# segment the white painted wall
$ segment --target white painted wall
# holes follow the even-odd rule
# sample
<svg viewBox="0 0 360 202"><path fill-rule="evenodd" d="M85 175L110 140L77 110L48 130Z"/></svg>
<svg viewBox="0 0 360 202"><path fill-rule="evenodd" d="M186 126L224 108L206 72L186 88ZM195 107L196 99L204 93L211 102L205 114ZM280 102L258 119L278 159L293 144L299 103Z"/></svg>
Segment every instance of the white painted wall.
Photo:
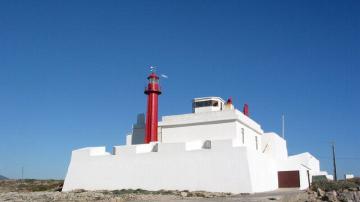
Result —
<svg viewBox="0 0 360 202"><path fill-rule="evenodd" d="M248 147L258 151L261 152L261 149L262 135L255 131L250 127L249 127L241 122L237 121L236 122L236 138L240 141L240 145L241 144Z"/></svg>
<svg viewBox="0 0 360 202"><path fill-rule="evenodd" d="M261 153L251 148L250 148L246 151L248 151L248 162L250 174L250 179L252 187L253 192L262 192L274 190L278 188L278 184L277 169L276 162L274 159L268 158L268 156Z"/></svg>
<svg viewBox="0 0 360 202"><path fill-rule="evenodd" d="M159 138L163 143L180 142L184 142L196 140L210 140L233 139L241 132L241 128L244 128L245 132L246 145L256 148L255 140L255 136L258 136L258 148L261 149L261 134L264 132L258 124L237 110L222 110L224 111L219 111L187 114L182 115L166 116L162 117L162 121L159 124Z"/></svg>
<svg viewBox="0 0 360 202"><path fill-rule="evenodd" d="M271 132L267 133L265 133L263 134L261 139L262 139L261 151L266 154L269 154L272 158L276 159L281 160L287 159L288 155L287 147L286 145L286 141L281 137L275 133Z"/></svg>
<svg viewBox="0 0 360 202"><path fill-rule="evenodd" d="M112 190L117 189L140 188L148 190L158 190L162 189L175 190L201 190L217 192L248 193L273 190L277 188L275 177L276 173L274 162L257 152L242 146L232 147L232 140L211 141L211 148L203 149L194 149L186 150L186 143L170 143L157 145L157 152L151 152L155 144L143 145L119 146L114 149L115 156L104 152L103 155L99 155L98 151L105 151L105 147L95 148L87 148L73 151L71 160L65 181L63 191L69 191L75 189L100 190L105 189ZM95 149L97 156L90 155Z"/></svg>
<svg viewBox="0 0 360 202"><path fill-rule="evenodd" d="M161 127L162 141L164 143L186 142L190 141L199 140L205 140L228 139L233 139L236 135L236 125L235 120L231 122L217 123L208 123L193 125L182 125L174 127Z"/></svg>
<svg viewBox="0 0 360 202"><path fill-rule="evenodd" d="M353 179L354 177L354 175L352 174L345 174L344 178L345 176L345 179Z"/></svg>

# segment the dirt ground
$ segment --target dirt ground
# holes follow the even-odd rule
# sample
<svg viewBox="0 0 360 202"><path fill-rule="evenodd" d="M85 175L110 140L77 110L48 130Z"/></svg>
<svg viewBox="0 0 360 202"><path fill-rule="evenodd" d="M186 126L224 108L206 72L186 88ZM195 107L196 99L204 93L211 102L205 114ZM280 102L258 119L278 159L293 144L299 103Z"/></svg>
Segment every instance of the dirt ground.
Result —
<svg viewBox="0 0 360 202"><path fill-rule="evenodd" d="M160 201L175 202L199 202L203 201L222 202L230 202L234 201L245 202L259 202L272 201L287 202L310 201L309 193L305 191L300 191L296 189L281 189L276 191L263 193L251 194L245 194L233 195L229 193L216 193L200 191L191 192L187 191L173 191L169 190L149 191L139 189L135 190L128 189L130 190L96 191L77 190L70 192L61 192L61 189L63 182L62 180L41 180L28 179L24 180L0 180L0 201L37 202L43 202L54 201L58 202L73 201L83 202L88 201L102 201L121 202L125 201L142 202Z"/></svg>
<svg viewBox="0 0 360 202"><path fill-rule="evenodd" d="M199 202L203 201L220 202L228 202L232 201L245 202L266 202L273 201L289 202L302 201L307 201L307 194L304 192L295 191L293 192L270 193L264 194L257 194L246 196L238 195L234 196L222 197L205 198L201 197L184 197L172 195L144 195L140 194L136 195L108 196L92 192L87 192L79 194L72 194L57 192L40 192L18 193L14 192L2 193L0 195L0 201L28 201L33 202L58 201L56 202L65 201L77 201L81 202L90 201L103 201L120 202L124 201L143 202L157 201L180 202Z"/></svg>

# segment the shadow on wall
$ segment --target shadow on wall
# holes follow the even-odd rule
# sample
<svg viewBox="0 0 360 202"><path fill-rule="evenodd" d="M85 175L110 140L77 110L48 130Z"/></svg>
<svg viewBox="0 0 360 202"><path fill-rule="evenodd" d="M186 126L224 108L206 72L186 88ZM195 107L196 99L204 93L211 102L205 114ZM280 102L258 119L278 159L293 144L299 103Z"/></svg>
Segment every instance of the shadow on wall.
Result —
<svg viewBox="0 0 360 202"><path fill-rule="evenodd" d="M131 144L144 144L145 132L145 114L143 113L141 113L137 115L137 121L133 126L132 135Z"/></svg>

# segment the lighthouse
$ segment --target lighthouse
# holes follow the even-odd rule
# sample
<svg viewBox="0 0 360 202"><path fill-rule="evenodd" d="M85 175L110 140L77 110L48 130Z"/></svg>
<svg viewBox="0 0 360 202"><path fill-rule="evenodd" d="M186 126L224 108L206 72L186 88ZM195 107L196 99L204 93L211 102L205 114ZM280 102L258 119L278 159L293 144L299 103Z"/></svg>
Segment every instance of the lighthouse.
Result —
<svg viewBox="0 0 360 202"><path fill-rule="evenodd" d="M159 83L159 78L154 71L147 78L149 82L144 92L147 96L147 111L146 115L145 136L145 143L154 142L158 141L158 97L161 93Z"/></svg>
<svg viewBox="0 0 360 202"><path fill-rule="evenodd" d="M200 190L212 192L229 192L235 194L271 191L281 188L292 188L307 189L312 176L324 176L328 179L333 179L325 171L321 171L319 160L307 152L294 155L288 155L286 140L274 132L265 132L259 124L249 116L249 108L246 103L243 111L236 109L232 103L231 98L227 101L215 96L193 98L192 103L192 113L163 116L158 123L158 97L161 93L159 82L159 77L151 66L152 70L147 78L148 82L144 91L147 96L147 107L146 116L142 114L138 115L137 122L133 125L132 132L126 135L126 145L120 145L114 146L111 153L104 147L85 147L73 151L62 191L69 191L78 189L93 190L106 190L139 189L154 191L161 190L184 190L195 191ZM145 167L149 175L143 175ZM182 171L179 176L179 167Z"/></svg>

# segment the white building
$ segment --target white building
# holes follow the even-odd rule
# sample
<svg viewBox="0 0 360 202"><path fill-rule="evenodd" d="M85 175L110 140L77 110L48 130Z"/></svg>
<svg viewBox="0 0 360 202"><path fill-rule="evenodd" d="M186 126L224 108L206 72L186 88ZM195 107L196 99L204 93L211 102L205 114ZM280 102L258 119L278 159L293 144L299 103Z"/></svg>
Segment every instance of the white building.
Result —
<svg viewBox="0 0 360 202"><path fill-rule="evenodd" d="M112 154L105 151L105 147L91 147L79 149L73 151L67 175L64 183L63 192L75 189L100 190L130 189L161 190L201 190L215 192L251 193L275 190L281 187L297 187L301 189L307 188L313 175L327 175L327 173L320 170L319 160L307 152L292 156L288 156L286 141L276 133L270 132L264 132L260 125L240 111L234 108L231 103L225 103L219 96L193 99L193 113L180 115L164 116L158 124L158 142L152 142L143 145L145 134L145 124L144 115L139 115L137 123L133 127L133 132L127 136L126 145L114 146Z"/></svg>

